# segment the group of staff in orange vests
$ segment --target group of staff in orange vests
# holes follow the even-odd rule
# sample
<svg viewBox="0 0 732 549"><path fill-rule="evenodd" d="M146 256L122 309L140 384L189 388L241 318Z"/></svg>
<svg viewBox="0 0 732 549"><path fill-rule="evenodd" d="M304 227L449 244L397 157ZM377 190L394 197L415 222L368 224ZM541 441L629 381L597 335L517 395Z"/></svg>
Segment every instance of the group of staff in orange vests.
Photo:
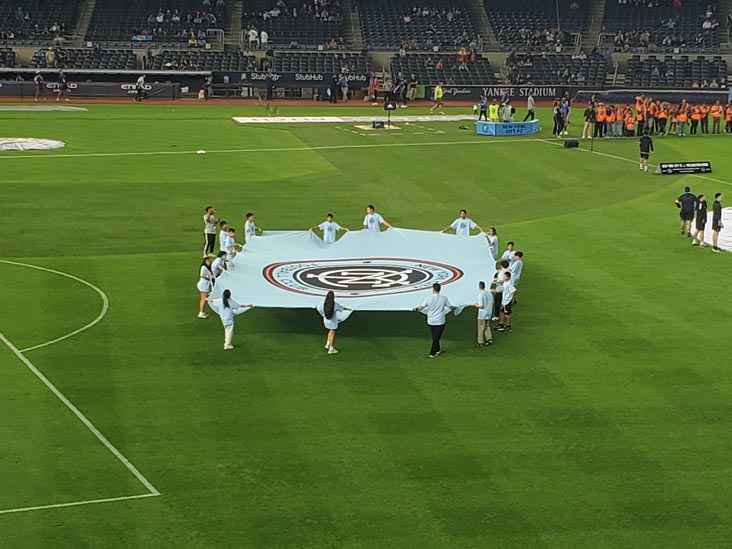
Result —
<svg viewBox="0 0 732 549"><path fill-rule="evenodd" d="M586 123L593 118L586 116L583 138L595 137L632 136L642 136L646 131L650 134L656 133L660 135L675 134L682 136L698 134L721 133L722 120L724 120L724 133L732 133L732 101L723 106L718 100L712 105L704 104L691 104L684 100L676 105L641 95L636 97L635 106L609 105L599 102L591 102L588 110L594 111L594 127L593 135L589 135L590 125ZM712 122L710 131L709 118Z"/></svg>

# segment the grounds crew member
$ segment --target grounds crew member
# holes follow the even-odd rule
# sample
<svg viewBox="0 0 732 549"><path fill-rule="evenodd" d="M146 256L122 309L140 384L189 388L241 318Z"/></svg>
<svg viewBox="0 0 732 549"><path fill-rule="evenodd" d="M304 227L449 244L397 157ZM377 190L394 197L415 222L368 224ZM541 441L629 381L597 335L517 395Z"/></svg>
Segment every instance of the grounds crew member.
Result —
<svg viewBox="0 0 732 549"><path fill-rule="evenodd" d="M719 134L720 132L720 126L721 118L724 112L724 110L718 99L710 109L710 113L712 120L712 133Z"/></svg>
<svg viewBox="0 0 732 549"><path fill-rule="evenodd" d="M707 104L702 104L699 108L701 116L700 122L701 130L702 134L709 134L708 117L710 112L710 108Z"/></svg>
<svg viewBox="0 0 732 549"><path fill-rule="evenodd" d="M669 114L668 109L668 104L664 102L659 107L657 111L656 118L657 132L661 135L666 135L666 126Z"/></svg>
<svg viewBox="0 0 732 549"><path fill-rule="evenodd" d="M728 103L725 109L725 133L732 133L732 103Z"/></svg>
<svg viewBox="0 0 732 549"><path fill-rule="evenodd" d="M682 100L677 112L676 117L678 125L678 136L685 136L686 126L688 118L689 107L685 100Z"/></svg>
<svg viewBox="0 0 732 549"><path fill-rule="evenodd" d="M690 111L691 125L690 135L697 135L699 123L701 119L701 112L699 106L693 106Z"/></svg>
<svg viewBox="0 0 732 549"><path fill-rule="evenodd" d="M605 121L607 112L603 103L599 103L598 107L596 111L595 116L594 137L598 137L603 138L604 134Z"/></svg>

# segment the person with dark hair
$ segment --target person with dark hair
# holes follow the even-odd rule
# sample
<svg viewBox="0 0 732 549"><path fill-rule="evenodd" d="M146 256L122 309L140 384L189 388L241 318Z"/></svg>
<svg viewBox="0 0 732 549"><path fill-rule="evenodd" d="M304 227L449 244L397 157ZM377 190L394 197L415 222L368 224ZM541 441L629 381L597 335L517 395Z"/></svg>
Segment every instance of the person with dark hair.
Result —
<svg viewBox="0 0 732 549"><path fill-rule="evenodd" d="M227 237L225 241L226 253L226 261L232 261L236 255L237 251L237 246L240 250L242 245L235 241L235 236L236 232L235 228L232 227L227 229Z"/></svg>
<svg viewBox="0 0 732 549"><path fill-rule="evenodd" d="M492 255L497 261L498 255L498 239L497 232L495 227L490 227L488 230L487 237Z"/></svg>
<svg viewBox="0 0 732 549"><path fill-rule="evenodd" d="M478 309L477 320L477 346L487 346L493 343L490 325L490 320L493 308L493 295L490 291L486 291L486 285L484 281L480 281L478 285L479 289L478 300L473 306Z"/></svg>
<svg viewBox="0 0 732 549"><path fill-rule="evenodd" d="M683 194L680 195L675 201L676 206L680 209L680 223L681 235L687 235L691 238L691 223L694 218L694 213L697 203L697 197L690 191L690 187L686 186Z"/></svg>
<svg viewBox="0 0 732 549"><path fill-rule="evenodd" d="M441 353L440 340L445 328L445 321L446 314L455 309L444 295L440 294L442 286L438 283L434 283L432 287L433 288L432 295L428 296L421 305L412 310L424 312L427 316L427 323L431 332L432 343L429 355L430 358L435 358Z"/></svg>
<svg viewBox="0 0 732 549"><path fill-rule="evenodd" d="M35 85L35 96L34 101L38 102L41 97L46 101L45 92L45 81L40 71L36 71L35 75L33 80Z"/></svg>
<svg viewBox="0 0 732 549"><path fill-rule="evenodd" d="M224 350L228 350L233 349L232 340L234 329L234 317L247 311L254 307L254 304L244 305L240 304L232 297L230 289L225 289L222 294L222 297L214 299L209 298L208 301L212 309L216 311L220 316L224 329Z"/></svg>
<svg viewBox="0 0 732 549"><path fill-rule="evenodd" d="M218 255L213 261L211 265L211 269L215 279L219 277L227 270L226 263L226 251L219 251ZM213 281L215 284L215 280Z"/></svg>
<svg viewBox="0 0 732 549"><path fill-rule="evenodd" d="M523 255L524 255L522 251L516 251L514 258L514 262L510 266L509 270L511 274L511 280L513 285L517 286L519 281L521 277L523 266Z"/></svg>
<svg viewBox="0 0 732 549"><path fill-rule="evenodd" d="M512 284L510 271L508 271L503 273L503 279L501 295L501 305L498 325L495 331L508 333L512 331L511 324L512 305L514 301L516 290L515 286ZM496 293L494 289L492 293Z"/></svg>
<svg viewBox="0 0 732 549"><path fill-rule="evenodd" d="M69 87L68 83L67 78L63 70L60 70L58 76L58 95L56 101L59 102L63 98L66 102L70 101L68 96L69 94Z"/></svg>
<svg viewBox="0 0 732 549"><path fill-rule="evenodd" d="M349 229L340 225L334 221L334 217L332 213L327 213L326 220L318 225L310 227L308 231L313 231L317 229L321 230L323 234L322 240L326 243L334 243L336 240L337 232L342 230L347 232Z"/></svg>
<svg viewBox="0 0 732 549"><path fill-rule="evenodd" d="M509 264L513 264L515 260L514 241L508 241L506 249L501 257L501 261L505 260L509 261Z"/></svg>
<svg viewBox="0 0 732 549"><path fill-rule="evenodd" d="M211 266L211 260L209 257L205 257L201 264L199 272L199 280L197 286L200 296L199 309L198 318L203 319L207 318L208 316L205 312L205 305L212 288L212 284L214 277Z"/></svg>
<svg viewBox="0 0 732 549"><path fill-rule="evenodd" d="M245 231L245 244L249 243L251 238L257 235L257 233L262 234L262 230L256 227L254 219L254 213L250 212L246 214Z"/></svg>
<svg viewBox="0 0 732 549"><path fill-rule="evenodd" d="M217 220L212 206L208 206L205 208L204 221L204 230L205 240L203 256L205 257L214 254L216 234L216 226Z"/></svg>
<svg viewBox="0 0 732 549"><path fill-rule="evenodd" d="M490 291L495 295L494 303L493 314L491 320L495 321L499 321L501 296L503 289L504 272L505 273L510 271L510 261L503 259L499 261L500 267L495 273L491 284L494 285L494 289Z"/></svg>
<svg viewBox="0 0 732 549"><path fill-rule="evenodd" d="M653 142L652 138L649 135L647 129L640 138L639 142L640 152L640 160L639 167L641 171L648 172L648 162L650 153L654 151Z"/></svg>
<svg viewBox="0 0 732 549"><path fill-rule="evenodd" d="M343 306L335 300L335 295L333 291L329 291L326 296L323 302L314 307L323 318L324 326L328 330L325 348L329 354L337 354L338 350L334 346L335 335L338 328L339 321L337 316L339 312L352 309Z"/></svg>
<svg viewBox="0 0 732 549"><path fill-rule="evenodd" d="M382 224L389 228L393 226L378 213L375 210L374 206L370 204L366 209L366 215L363 222L363 229L369 230L373 232L380 232Z"/></svg>
<svg viewBox="0 0 732 549"><path fill-rule="evenodd" d="M697 204L695 210L696 219L695 224L695 230L692 241L692 246L697 245L697 239L699 247L706 247L704 240L705 229L708 216L707 213L707 206L706 199L704 194L700 194L697 198Z"/></svg>
<svg viewBox="0 0 732 549"><path fill-rule="evenodd" d="M722 204L721 204L723 197L722 193L715 193L715 200L713 204L712 231L713 249L714 252L719 253L724 252L718 245L718 239L719 233L723 227L722 220Z"/></svg>
<svg viewBox="0 0 732 549"><path fill-rule="evenodd" d="M483 229L471 219L467 217L467 212L465 209L461 209L459 213L459 217L456 219L448 226L441 231L444 233L452 229L455 231L456 236L470 236L470 230L477 228L482 232Z"/></svg>
<svg viewBox="0 0 732 549"><path fill-rule="evenodd" d="M220 230L219 233L219 247L220 251L226 252L227 250L228 227L228 222L222 219L219 223Z"/></svg>

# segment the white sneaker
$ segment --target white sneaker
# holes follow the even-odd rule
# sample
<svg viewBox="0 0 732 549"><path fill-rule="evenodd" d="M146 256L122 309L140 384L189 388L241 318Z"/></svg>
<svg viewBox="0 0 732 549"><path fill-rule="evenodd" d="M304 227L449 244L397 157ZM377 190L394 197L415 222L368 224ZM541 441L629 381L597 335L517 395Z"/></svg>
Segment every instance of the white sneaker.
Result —
<svg viewBox="0 0 732 549"><path fill-rule="evenodd" d="M234 346L232 345L225 345L224 348L224 350L229 350L234 349Z"/></svg>
<svg viewBox="0 0 732 549"><path fill-rule="evenodd" d="M197 315L197 318L201 319L205 319L208 318L209 315L207 313L203 312L202 312Z"/></svg>
<svg viewBox="0 0 732 549"><path fill-rule="evenodd" d="M324 347L327 351L330 347L329 344L326 342L325 346Z"/></svg>
<svg viewBox="0 0 732 549"><path fill-rule="evenodd" d="M333 347L332 347L328 349L328 354L337 354L339 351Z"/></svg>

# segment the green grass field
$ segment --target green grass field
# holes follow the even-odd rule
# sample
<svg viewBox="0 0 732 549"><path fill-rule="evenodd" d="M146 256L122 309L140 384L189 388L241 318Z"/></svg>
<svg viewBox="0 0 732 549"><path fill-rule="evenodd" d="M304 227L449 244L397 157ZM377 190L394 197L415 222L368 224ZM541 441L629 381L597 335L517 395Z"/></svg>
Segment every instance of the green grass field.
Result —
<svg viewBox="0 0 732 549"><path fill-rule="evenodd" d="M1 154L0 191L4 215L0 246L0 261L0 333L21 351L58 338L95 320L103 307L101 295L79 281L21 263L74 275L98 287L109 298L109 311L99 323L70 338L23 353L162 495L118 500L151 493L34 374L9 345L0 345L0 543L7 547L729 547L732 524L732 380L729 344L732 327L732 256L694 248L679 233L674 200L687 184L697 193L732 192L731 136L657 138L653 161L711 160L715 171L708 178L648 175L638 172L636 139L596 141L595 152L562 149L550 135L548 111L539 138L487 138L457 130L458 123L435 121L364 135L345 124L238 126L230 117L262 114L259 108L91 104L87 113L0 113L0 134L66 140L62 151ZM258 309L237 319L236 351L223 352L219 319L196 320L203 206L210 203L238 229L250 209L264 229L305 229L333 210L342 224L358 228L369 202L396 226L440 230L465 206L482 226L497 226L502 245L512 239L527 254L512 334L495 334L496 344L486 350L474 347L475 312L448 320L443 355L432 362L424 316L405 313L357 313L340 328L338 356L324 356L322 323L313 311ZM100 499L115 501L7 513L3 511ZM281 115L334 114L332 109L281 108Z"/></svg>

